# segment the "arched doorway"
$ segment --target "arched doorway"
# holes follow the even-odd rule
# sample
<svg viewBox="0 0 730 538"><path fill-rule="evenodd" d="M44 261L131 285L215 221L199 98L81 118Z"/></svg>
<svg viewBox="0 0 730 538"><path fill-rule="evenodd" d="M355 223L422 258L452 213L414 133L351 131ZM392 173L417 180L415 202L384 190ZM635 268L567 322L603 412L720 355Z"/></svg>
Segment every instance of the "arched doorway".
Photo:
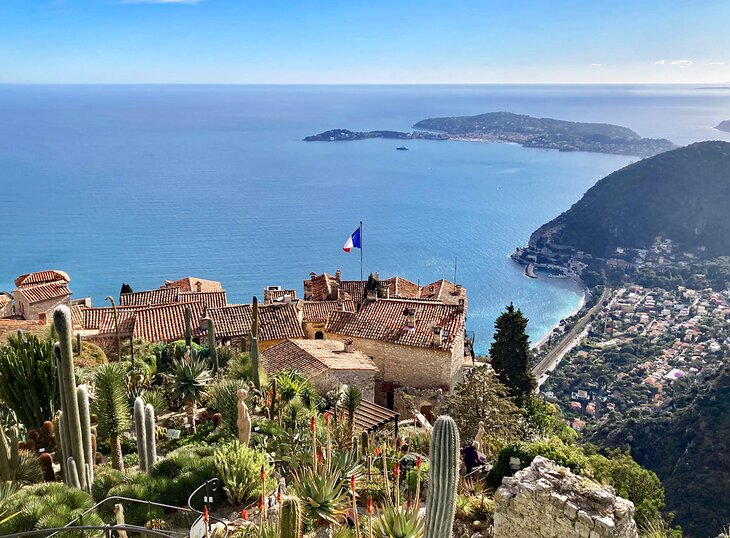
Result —
<svg viewBox="0 0 730 538"><path fill-rule="evenodd" d="M319 331L315 332L315 339L318 340L322 340L324 339L324 335L322 331Z"/></svg>

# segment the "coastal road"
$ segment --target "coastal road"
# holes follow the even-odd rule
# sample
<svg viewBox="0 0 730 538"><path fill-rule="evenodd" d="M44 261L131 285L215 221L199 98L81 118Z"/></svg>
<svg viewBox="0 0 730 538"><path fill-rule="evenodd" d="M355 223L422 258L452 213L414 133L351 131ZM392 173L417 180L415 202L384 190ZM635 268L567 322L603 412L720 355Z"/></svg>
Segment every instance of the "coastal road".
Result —
<svg viewBox="0 0 730 538"><path fill-rule="evenodd" d="M591 315L599 313L602 308L603 302L609 298L612 290L608 287L605 287L603 292L594 306L590 309L578 320L574 326L545 356L533 369L533 373L538 381L538 388L542 385L547 378L546 374L554 369L554 368L567 352L571 350L584 336L587 331Z"/></svg>

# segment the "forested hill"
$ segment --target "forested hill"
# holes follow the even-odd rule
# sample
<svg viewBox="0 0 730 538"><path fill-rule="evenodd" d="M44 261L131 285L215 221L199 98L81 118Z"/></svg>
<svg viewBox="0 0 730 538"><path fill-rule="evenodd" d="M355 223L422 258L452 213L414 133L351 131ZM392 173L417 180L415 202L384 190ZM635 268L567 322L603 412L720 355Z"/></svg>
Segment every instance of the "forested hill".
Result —
<svg viewBox="0 0 730 538"><path fill-rule="evenodd" d="M567 211L537 230L530 238L530 247L539 248L546 243L571 246L597 256L610 256L616 247L649 248L656 236L661 235L671 239L680 247L695 249L704 245L708 256L730 255L730 143L718 141L697 143L636 162L601 179L575 204Z"/></svg>
<svg viewBox="0 0 730 538"><path fill-rule="evenodd" d="M726 365L717 372L697 381L691 387L678 387L672 392L682 396L647 416L617 424L611 423L599 428L589 440L599 445L617 447L630 446L632 455L639 464L656 472L665 488L667 508L675 513L687 536L701 538L718 535L722 527L730 521L730 502L722 501L730 498L730 452L727 447L730 436L730 365Z"/></svg>

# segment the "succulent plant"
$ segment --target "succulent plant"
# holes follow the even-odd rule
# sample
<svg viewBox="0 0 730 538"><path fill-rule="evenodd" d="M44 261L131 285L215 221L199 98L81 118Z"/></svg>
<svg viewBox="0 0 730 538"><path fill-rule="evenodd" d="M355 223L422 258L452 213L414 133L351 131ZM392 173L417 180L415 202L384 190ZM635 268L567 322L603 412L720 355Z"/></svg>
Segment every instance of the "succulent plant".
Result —
<svg viewBox="0 0 730 538"><path fill-rule="evenodd" d="M142 472L147 471L148 467L147 463L146 438L146 433L144 417L145 404L142 398L139 395L134 402L134 420L136 439L137 449L139 460L139 467Z"/></svg>
<svg viewBox="0 0 730 538"><path fill-rule="evenodd" d="M281 506L281 527L280 538L302 538L303 514L303 510L301 502L298 497L292 496L286 496L282 499Z"/></svg>
<svg viewBox="0 0 730 538"><path fill-rule="evenodd" d="M457 426L451 417L442 414L436 421L433 428L430 452L429 489L426 511L425 538L448 538L452 535L458 483L459 447L459 434Z"/></svg>
<svg viewBox="0 0 730 538"><path fill-rule="evenodd" d="M294 472L293 479L294 488L302 501L304 506L312 517L321 521L333 524L339 523L348 510L348 499L346 485L340 470L326 464L318 466L317 470L307 467Z"/></svg>
<svg viewBox="0 0 730 538"><path fill-rule="evenodd" d="M424 525L423 521L419 516L419 506L414 506L410 508L402 506L398 507L389 504L382 507L379 515L373 524L373 528L376 536L387 538L424 538Z"/></svg>

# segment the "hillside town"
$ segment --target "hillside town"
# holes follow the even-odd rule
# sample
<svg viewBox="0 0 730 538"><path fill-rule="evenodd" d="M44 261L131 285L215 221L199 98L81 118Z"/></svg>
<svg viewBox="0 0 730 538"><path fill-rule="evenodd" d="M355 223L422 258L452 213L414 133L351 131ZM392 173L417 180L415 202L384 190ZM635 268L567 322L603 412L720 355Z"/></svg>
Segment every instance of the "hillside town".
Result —
<svg viewBox="0 0 730 538"><path fill-rule="evenodd" d="M372 278L377 285L368 290L366 281L343 279L339 269L333 274L312 272L303 283L303 294L299 296L296 290L270 286L263 290L263 303L256 305L259 317L258 342L264 368L271 373L295 368L322 388L335 382L358 386L365 399L409 416L415 410L433 420L432 408L463 379L464 368L473 365L473 337L466 332L467 310L467 291L462 286L443 279L421 286L399 276L383 279L376 273ZM48 324L54 309L60 305L70 306L74 331L81 339L95 344L110 355L114 355L117 338L130 343L133 352L135 342L166 343L184 340L186 336L186 310L192 315L192 342L207 343L208 319L213 321L216 343L240 351L249 351L254 304L230 304L221 282L193 277L164 281L158 289L134 291L127 287L107 305L94 306L90 298L72 298L69 274L58 270L44 270L19 276L15 281L16 289L0 294L0 335L19 330L33 330Z"/></svg>
<svg viewBox="0 0 730 538"><path fill-rule="evenodd" d="M592 321L585 337L566 355L545 384L543 391L548 398L560 404L574 429L579 430L612 413L621 416L640 413L642 408L660 405L673 395L673 386L680 379L688 380L722 365L730 348L730 291L696 290L682 287L672 290L631 285L615 290Z"/></svg>

